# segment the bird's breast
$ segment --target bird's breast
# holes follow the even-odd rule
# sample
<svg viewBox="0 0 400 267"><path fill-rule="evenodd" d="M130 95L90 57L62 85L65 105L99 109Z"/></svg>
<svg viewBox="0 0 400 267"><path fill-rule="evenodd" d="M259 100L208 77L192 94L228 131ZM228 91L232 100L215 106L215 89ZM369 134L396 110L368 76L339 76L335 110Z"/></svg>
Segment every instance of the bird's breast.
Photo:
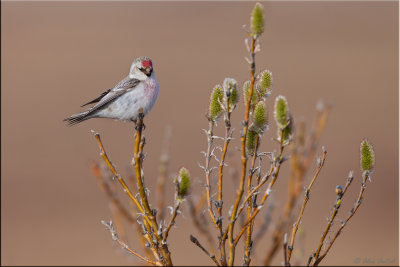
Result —
<svg viewBox="0 0 400 267"><path fill-rule="evenodd" d="M151 98L158 94L158 84L156 80L154 79L149 79L144 82L144 92L147 97Z"/></svg>

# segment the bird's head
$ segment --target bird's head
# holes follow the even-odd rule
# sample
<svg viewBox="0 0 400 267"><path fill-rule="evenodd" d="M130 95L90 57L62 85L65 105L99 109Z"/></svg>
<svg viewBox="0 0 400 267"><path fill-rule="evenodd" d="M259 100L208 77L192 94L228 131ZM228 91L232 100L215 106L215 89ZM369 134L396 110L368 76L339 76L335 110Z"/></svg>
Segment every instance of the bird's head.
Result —
<svg viewBox="0 0 400 267"><path fill-rule="evenodd" d="M153 64L151 59L147 57L140 57L136 59L135 59L132 64L130 69L129 76L130 78L134 78L140 80L145 80L153 74Z"/></svg>

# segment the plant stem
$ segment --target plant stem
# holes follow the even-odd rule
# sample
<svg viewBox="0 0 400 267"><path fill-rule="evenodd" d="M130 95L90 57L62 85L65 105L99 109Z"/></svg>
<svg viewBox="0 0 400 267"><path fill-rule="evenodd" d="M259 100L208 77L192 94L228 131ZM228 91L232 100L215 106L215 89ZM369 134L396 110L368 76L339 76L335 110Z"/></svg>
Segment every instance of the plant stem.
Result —
<svg viewBox="0 0 400 267"><path fill-rule="evenodd" d="M142 173L142 160L143 156L142 152L145 141L142 142L143 120L144 117L142 107L139 110L139 115L136 124L135 144L134 149L134 155L135 169L137 185L143 207L144 208L146 217L149 219L149 224L153 230L153 234L157 240L158 244L161 244L160 250L162 254L165 265L170 266L172 265L172 261L170 255L167 245L163 241L162 236L161 238L162 233L158 233L158 224L155 216L152 211L148 202L147 196L145 190L141 173Z"/></svg>
<svg viewBox="0 0 400 267"><path fill-rule="evenodd" d="M294 224L289 245L288 244L287 258L286 260L288 264L290 264L291 254L292 256L293 247L295 239L295 236L297 232L299 226L306 206L308 202L311 189L323 166L325 162L327 151L325 150L324 149L322 159L308 187L307 187L302 206L299 213L296 223Z"/></svg>
<svg viewBox="0 0 400 267"><path fill-rule="evenodd" d="M316 254L315 259L313 266L318 266L318 265L325 257L331 248L333 244L341 233L343 229L351 218L352 218L360 206L362 202L364 192L365 192L366 187L366 183L369 177L369 172L367 172L364 176L363 174L363 179L359 195L357 199L353 208L351 209L349 214L345 221L342 223L340 227L335 234L334 237L327 247L324 253L320 256ZM342 196L346 191L347 189L350 184L352 179L349 179L344 190Z"/></svg>
<svg viewBox="0 0 400 267"><path fill-rule="evenodd" d="M221 266L220 265L215 257L216 256L212 254L207 251L193 235L190 235L190 238L191 242L198 246L204 253L210 257L217 266Z"/></svg>
<svg viewBox="0 0 400 267"><path fill-rule="evenodd" d="M244 123L243 132L241 138L241 155L242 167L240 183L239 188L236 195L236 199L233 208L230 220L230 223L228 227L229 253L228 265L233 267L234 263L235 253L235 248L236 244L234 243L233 234L234 227L236 220L236 213L242 197L244 189L244 185L246 174L247 157L246 154L246 142L248 126L249 121L250 105L252 98L253 91L254 87L255 77L255 47L256 39L253 35L250 51L251 56L252 60L250 66L250 86L246 106L244 119Z"/></svg>
<svg viewBox="0 0 400 267"><path fill-rule="evenodd" d="M174 207L173 213L170 221L164 235L163 242L164 244L167 241L168 235L171 228L175 223L175 220L178 213L179 207L180 209L181 201L179 200L175 201L177 202Z"/></svg>
<svg viewBox="0 0 400 267"><path fill-rule="evenodd" d="M231 113L229 105L229 97L226 97L225 124L226 131L225 134L223 151L221 156L219 168L218 191L218 222L216 225L219 231L220 238L219 241L219 245L221 256L221 264L226 266L226 254L225 245L226 239L222 239L223 233L222 215L223 203L223 169L226 156L228 148L231 138L231 133L230 129L231 127L231 123L230 119Z"/></svg>
<svg viewBox="0 0 400 267"><path fill-rule="evenodd" d="M297 146L293 151L290 158L291 164L291 177L288 183L294 183L294 190L289 190L289 198L287 202L282 216L278 223L273 235L273 243L267 254L267 255L263 263L265 266L269 266L277 251L281 246L283 232L287 227L289 218L290 219L298 199L300 195L303 183L304 177L314 156L316 148L325 127L331 107L328 105L321 111L317 109L316 121L312 131L307 140L307 145L303 153L299 153Z"/></svg>
<svg viewBox="0 0 400 267"><path fill-rule="evenodd" d="M111 205L115 207L121 215L121 216L127 220L129 224L136 227L137 234L148 258L150 258L153 256L150 252L145 246L147 238L142 234L142 230L140 226L132 216L130 212L129 212L125 208L112 190L110 186L102 177L103 175L98 164L92 162L91 167L92 171L95 177L98 182L100 188L102 189Z"/></svg>
<svg viewBox="0 0 400 267"><path fill-rule="evenodd" d="M192 218L193 223L200 233L206 237L208 243L211 247L214 246L214 241L212 236L208 228L207 224L203 223L204 219L205 219L203 214L199 211L203 206L206 199L206 192L204 192L201 197L198 201L196 205L196 207L191 198L187 198L187 199L189 206L189 211ZM203 219L203 221L200 221L200 219Z"/></svg>
<svg viewBox="0 0 400 267"><path fill-rule="evenodd" d="M102 221L102 222L110 232L113 240L117 242L121 247L142 260L150 264L160 266L161 264L160 262L156 262L148 259L142 256L128 247L128 245L123 242L119 237L113 226L112 222L108 223L104 221Z"/></svg>
<svg viewBox="0 0 400 267"><path fill-rule="evenodd" d="M288 251L287 249L288 245L287 240L287 233L285 233L284 237L283 246L284 260L284 264L282 265L286 266L290 266L290 264L288 260L287 251Z"/></svg>
<svg viewBox="0 0 400 267"><path fill-rule="evenodd" d="M265 193L257 208L253 213L251 216L245 223L241 230L237 236L234 241L235 246L236 245L240 239L246 228L255 218L261 209L268 197L271 193L272 188L276 181L278 177L283 157L282 156L284 148L283 141L283 130L281 130L280 133L280 150L279 157L276 159L272 174L272 180L271 180Z"/></svg>
<svg viewBox="0 0 400 267"><path fill-rule="evenodd" d="M212 206L211 197L211 192L210 194L211 189L210 178L211 172L210 167L210 163L212 148L213 138L214 140L213 133L214 124L213 119L209 118L209 129L207 133L207 139L208 143L206 155L205 171L206 173L206 191L208 210L211 218L214 224L217 225L215 218L215 217Z"/></svg>
<svg viewBox="0 0 400 267"><path fill-rule="evenodd" d="M245 247L244 261L243 266L249 266L251 261L250 255L252 247L252 241L253 223L251 223L247 228L247 234L246 238ZM260 137L257 133L255 140L254 150L251 164L250 171L248 178L248 195L250 195L251 189L252 179L254 171L254 168L257 157L257 153L259 140ZM252 210L252 198L248 198L247 203L247 216L248 220L251 216Z"/></svg>

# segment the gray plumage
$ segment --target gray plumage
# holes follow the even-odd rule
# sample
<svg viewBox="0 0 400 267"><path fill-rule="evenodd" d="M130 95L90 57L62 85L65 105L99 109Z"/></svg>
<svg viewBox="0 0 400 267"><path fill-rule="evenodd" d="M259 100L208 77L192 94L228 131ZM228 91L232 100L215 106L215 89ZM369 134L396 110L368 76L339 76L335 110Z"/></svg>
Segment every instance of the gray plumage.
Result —
<svg viewBox="0 0 400 267"><path fill-rule="evenodd" d="M120 96L130 91L135 89L135 88L140 82L140 80L132 79L127 76L113 88L108 90L100 95L99 97L81 106L83 107L90 104L97 103L97 104L85 111L78 114L75 114L63 120L67 122L68 126L72 126L76 124L84 121L88 119L97 117L98 110L101 110L107 106Z"/></svg>

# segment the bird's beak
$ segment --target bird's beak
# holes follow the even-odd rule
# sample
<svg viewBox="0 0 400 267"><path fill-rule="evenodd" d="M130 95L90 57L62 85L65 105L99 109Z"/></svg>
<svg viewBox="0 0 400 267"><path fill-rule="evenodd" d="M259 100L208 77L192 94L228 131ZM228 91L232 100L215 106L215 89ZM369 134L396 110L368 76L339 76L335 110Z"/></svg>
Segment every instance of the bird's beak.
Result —
<svg viewBox="0 0 400 267"><path fill-rule="evenodd" d="M144 72L147 76L151 76L153 69L153 68L149 66L145 68Z"/></svg>

